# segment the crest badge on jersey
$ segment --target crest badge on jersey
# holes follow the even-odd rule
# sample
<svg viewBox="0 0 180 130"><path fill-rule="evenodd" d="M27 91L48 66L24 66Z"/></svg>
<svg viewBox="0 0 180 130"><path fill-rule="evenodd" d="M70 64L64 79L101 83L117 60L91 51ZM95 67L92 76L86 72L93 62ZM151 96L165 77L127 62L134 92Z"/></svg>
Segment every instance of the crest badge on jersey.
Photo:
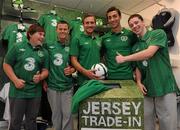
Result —
<svg viewBox="0 0 180 130"><path fill-rule="evenodd" d="M38 50L38 55L39 57L43 57L44 55L42 51L40 50Z"/></svg>
<svg viewBox="0 0 180 130"><path fill-rule="evenodd" d="M69 52L70 48L68 47L66 47L63 49L67 52Z"/></svg>
<svg viewBox="0 0 180 130"><path fill-rule="evenodd" d="M128 39L128 37L126 36L121 36L121 41L127 41Z"/></svg>
<svg viewBox="0 0 180 130"><path fill-rule="evenodd" d="M142 61L143 66L147 67L148 65L148 64L147 60L143 60L145 61Z"/></svg>

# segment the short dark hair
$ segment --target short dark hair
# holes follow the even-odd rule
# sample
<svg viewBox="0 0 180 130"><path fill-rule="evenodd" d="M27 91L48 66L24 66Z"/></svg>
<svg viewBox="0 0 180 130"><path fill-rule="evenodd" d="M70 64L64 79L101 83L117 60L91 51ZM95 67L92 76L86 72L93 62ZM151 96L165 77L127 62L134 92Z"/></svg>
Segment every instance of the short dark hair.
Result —
<svg viewBox="0 0 180 130"><path fill-rule="evenodd" d="M129 22L132 18L136 17L142 21L144 21L143 17L139 14L132 14L128 19L128 24Z"/></svg>
<svg viewBox="0 0 180 130"><path fill-rule="evenodd" d="M83 17L82 21L84 24L84 20L88 17L94 17L95 23L96 21L95 15L91 14L85 14Z"/></svg>
<svg viewBox="0 0 180 130"><path fill-rule="evenodd" d="M106 16L107 18L107 14L112 11L116 11L119 15L120 17L121 15L121 11L117 8L114 6L110 7L106 12Z"/></svg>
<svg viewBox="0 0 180 130"><path fill-rule="evenodd" d="M30 25L30 26L27 32L27 39L30 40L30 35L32 35L37 32L45 32L43 27L38 24L34 24Z"/></svg>
<svg viewBox="0 0 180 130"><path fill-rule="evenodd" d="M57 24L56 28L59 24L67 24L69 29L69 23L68 22L64 20L60 20Z"/></svg>

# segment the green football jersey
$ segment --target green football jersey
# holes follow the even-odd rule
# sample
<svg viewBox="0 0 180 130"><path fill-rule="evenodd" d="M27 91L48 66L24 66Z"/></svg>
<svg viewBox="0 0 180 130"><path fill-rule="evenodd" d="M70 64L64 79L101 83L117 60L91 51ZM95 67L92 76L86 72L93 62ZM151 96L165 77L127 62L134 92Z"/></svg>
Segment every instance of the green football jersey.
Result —
<svg viewBox="0 0 180 130"><path fill-rule="evenodd" d="M59 91L63 91L68 90L72 87L72 76L67 76L64 74L64 70L70 63L69 50L69 45L63 45L63 44L59 42L55 42L57 43L50 44L46 47L48 51L49 55L49 62L50 60L49 69L49 74L47 82L48 83L48 87L55 90Z"/></svg>
<svg viewBox="0 0 180 130"><path fill-rule="evenodd" d="M148 59L140 61L137 62L137 66L140 70L142 74L142 82L145 86L147 90L147 96L155 97L156 96L162 96L168 93L175 92L178 90L177 86L172 70L170 63L169 55L168 50L167 41L167 37L164 31L159 29L156 30L150 31L148 31L140 40L140 42L137 42L135 46L133 47L133 51L134 53L146 49L150 46L159 46L159 47L158 51L154 54L154 56Z"/></svg>
<svg viewBox="0 0 180 130"><path fill-rule="evenodd" d="M60 20L60 17L58 15L54 15L50 13L49 14L45 14L41 15L39 19L38 18L38 23L42 26L44 27L45 31L45 43L54 42L58 41L57 40L57 35L56 28L57 24Z"/></svg>
<svg viewBox="0 0 180 130"><path fill-rule="evenodd" d="M92 65L93 65L100 62L100 56L101 42L101 38L97 37L94 37L83 34L81 34L80 37L77 37L73 38L70 47L70 55L72 56L76 56L79 62L84 68L88 70L91 69ZM89 80L89 79L80 73L78 73L78 84L82 84L85 80Z"/></svg>
<svg viewBox="0 0 180 130"><path fill-rule="evenodd" d="M132 52L132 48L135 43L137 39L136 35L129 30L123 28L121 32L117 33L109 33L104 36L103 35L103 39L102 48L105 59L105 63L108 69L108 79L116 79L120 80L129 79L133 79L133 71L132 62L127 62L120 64L116 62L115 58L117 55L119 53L125 56L128 55L130 55Z"/></svg>
<svg viewBox="0 0 180 130"><path fill-rule="evenodd" d="M75 19L77 20L74 20L70 21L71 34L71 38L76 37L78 37L82 34L84 34L84 28L81 20Z"/></svg>
<svg viewBox="0 0 180 130"><path fill-rule="evenodd" d="M10 97L23 98L27 98L40 97L42 88L41 83L35 84L33 81L33 76L42 70L42 68L44 68L48 69L49 65L49 61L48 54L47 50L41 47L39 49L37 48L33 48L30 43L26 42L21 43L23 44L17 44L12 48L10 49L5 57L5 58L4 62L10 65L13 69L15 74L19 79L23 79L25 81L25 85L24 88L20 89L17 89L11 80L10 85L10 90L9 95Z"/></svg>
<svg viewBox="0 0 180 130"><path fill-rule="evenodd" d="M7 40L8 40L8 50L12 48L14 45L15 44L16 44L28 41L26 35L27 28L24 24L24 29L18 29L18 24L12 24L8 26L7 26L3 32L2 35L2 39Z"/></svg>

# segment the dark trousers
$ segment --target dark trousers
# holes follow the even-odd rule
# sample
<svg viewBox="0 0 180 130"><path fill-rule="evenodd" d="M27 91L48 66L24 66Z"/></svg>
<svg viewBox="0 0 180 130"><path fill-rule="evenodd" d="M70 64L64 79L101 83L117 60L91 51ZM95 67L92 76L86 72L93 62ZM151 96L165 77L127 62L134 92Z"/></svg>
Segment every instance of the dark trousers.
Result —
<svg viewBox="0 0 180 130"><path fill-rule="evenodd" d="M40 115L41 115L43 119L48 121L48 123L51 123L51 119L52 113L47 97L47 93L43 90L42 91L41 103L40 110Z"/></svg>
<svg viewBox="0 0 180 130"><path fill-rule="evenodd" d="M24 114L25 116L25 129L28 130L37 130L36 119L36 118L38 114L40 103L41 100L40 97L38 98L24 98L26 99L11 98L9 99L10 103L10 111L11 117L10 122L10 126L9 130L19 130L21 129L21 125L23 118Z"/></svg>

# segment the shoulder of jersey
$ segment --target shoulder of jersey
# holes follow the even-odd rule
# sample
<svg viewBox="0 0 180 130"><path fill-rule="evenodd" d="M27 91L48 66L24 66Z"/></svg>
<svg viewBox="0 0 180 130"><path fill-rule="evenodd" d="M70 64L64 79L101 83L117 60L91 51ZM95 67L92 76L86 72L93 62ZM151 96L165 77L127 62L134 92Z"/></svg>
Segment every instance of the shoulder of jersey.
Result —
<svg viewBox="0 0 180 130"><path fill-rule="evenodd" d="M112 32L109 32L105 34L100 38L104 39L109 38L111 36Z"/></svg>

